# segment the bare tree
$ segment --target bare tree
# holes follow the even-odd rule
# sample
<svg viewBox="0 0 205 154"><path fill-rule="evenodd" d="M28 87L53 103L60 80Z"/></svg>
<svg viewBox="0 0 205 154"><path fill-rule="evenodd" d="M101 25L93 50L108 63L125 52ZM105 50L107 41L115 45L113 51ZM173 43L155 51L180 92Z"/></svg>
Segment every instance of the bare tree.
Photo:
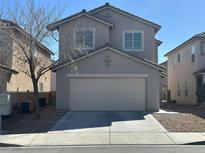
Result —
<svg viewBox="0 0 205 154"><path fill-rule="evenodd" d="M36 118L40 118L40 111L38 101L38 94L39 96L38 87L38 83L40 78L49 70L51 65L51 61L49 57L45 55L38 51L42 50L48 50L42 46L41 47L41 43L48 43L48 42L52 35L52 33L47 30L46 27L48 24L54 22L58 20L62 14L63 8L59 9L52 7L47 6L44 4L36 4L34 0L30 0L26 1L25 5L19 5L17 0L13 6L8 4L5 10L7 13L6 19L13 21L14 22L6 25L0 25L0 30L7 32L17 45L20 50L15 54L16 59L17 58L20 68L24 68L21 71L31 78L33 86L34 94L34 99L36 115Z"/></svg>

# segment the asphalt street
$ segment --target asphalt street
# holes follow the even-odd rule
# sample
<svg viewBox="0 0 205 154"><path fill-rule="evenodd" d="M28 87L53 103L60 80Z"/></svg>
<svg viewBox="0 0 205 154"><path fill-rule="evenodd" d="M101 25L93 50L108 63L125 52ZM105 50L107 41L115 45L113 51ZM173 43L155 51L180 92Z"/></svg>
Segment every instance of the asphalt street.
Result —
<svg viewBox="0 0 205 154"><path fill-rule="evenodd" d="M21 153L32 152L39 153L37 152L50 153L48 152L57 153L63 152L66 153L95 153L93 152L100 153L127 153L133 153L131 152L140 153L173 153L177 152L184 153L184 152L189 153L205 153L205 146L203 145L105 145L103 146L46 146L26 147L4 147L0 148L0 152L3 153Z"/></svg>

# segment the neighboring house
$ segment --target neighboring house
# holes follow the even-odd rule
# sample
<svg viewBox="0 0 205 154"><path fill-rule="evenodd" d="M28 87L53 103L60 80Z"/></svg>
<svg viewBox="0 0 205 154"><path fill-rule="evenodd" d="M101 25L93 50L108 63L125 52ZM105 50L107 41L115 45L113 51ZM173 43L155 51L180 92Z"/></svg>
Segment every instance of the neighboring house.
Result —
<svg viewBox="0 0 205 154"><path fill-rule="evenodd" d="M2 82L4 81L8 81L12 75L18 74L19 73L15 70L5 65L1 64L0 65L0 93L4 93L6 92L7 82Z"/></svg>
<svg viewBox="0 0 205 154"><path fill-rule="evenodd" d="M26 69L27 65L21 65L19 64L19 60L16 55L18 55L18 57L23 56L23 53L12 37L8 35L8 33L1 30L0 33L0 79L1 77L0 84L0 93L7 93L11 94L12 105L17 104L18 104L24 101L31 101L32 103L33 97L33 87L31 79L24 73L20 71L25 69ZM44 97L48 98L49 94L51 90L51 71L49 71L39 79L39 87L40 97ZM12 26L13 31L14 33L14 37L15 35L18 40L18 36L24 35L28 35L26 32L14 23L10 21L4 20L0 20L0 24L6 26ZM39 43L36 44L38 48L36 52L36 56L44 56L50 59L53 54L50 50L43 45Z"/></svg>
<svg viewBox="0 0 205 154"><path fill-rule="evenodd" d="M195 35L165 55L166 56L168 57L168 88L170 92L170 94L171 100L175 101L180 104L189 105L193 105L197 104L197 97L196 93L198 88L205 82L205 49L205 33L200 33Z"/></svg>
<svg viewBox="0 0 205 154"><path fill-rule="evenodd" d="M52 70L56 72L56 96L57 101L56 108L60 110L79 111L130 111L159 110L160 94L160 73L165 68L157 64L158 54L158 46L162 43L154 38L160 27L160 25L154 23L110 5L107 2L106 4L90 11L83 10L78 13L49 25L47 27L50 31L58 30L60 39L59 46L59 64L55 65ZM81 52L88 52L88 54L81 54Z"/></svg>
<svg viewBox="0 0 205 154"><path fill-rule="evenodd" d="M158 64L166 68L161 74L162 74L161 85L161 101L167 100L167 92L168 88L167 73L167 67L168 61L165 61L165 62Z"/></svg>

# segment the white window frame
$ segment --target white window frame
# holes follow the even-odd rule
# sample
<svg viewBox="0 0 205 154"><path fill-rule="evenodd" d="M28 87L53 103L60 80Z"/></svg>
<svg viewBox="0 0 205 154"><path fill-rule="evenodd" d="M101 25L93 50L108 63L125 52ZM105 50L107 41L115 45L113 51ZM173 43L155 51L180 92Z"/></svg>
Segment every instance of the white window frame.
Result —
<svg viewBox="0 0 205 154"><path fill-rule="evenodd" d="M78 48L76 40L76 32L79 31L84 31L82 32L88 31L88 30L93 32L93 47L89 48L88 47L84 47L81 49L88 50L95 49L95 33L96 29L94 28L74 28L73 31L73 42L74 48Z"/></svg>
<svg viewBox="0 0 205 154"><path fill-rule="evenodd" d="M140 52L144 51L144 30L123 30L122 35L122 40L123 50L127 51L136 52ZM141 33L142 39L142 48L140 49L126 49L125 46L125 33Z"/></svg>

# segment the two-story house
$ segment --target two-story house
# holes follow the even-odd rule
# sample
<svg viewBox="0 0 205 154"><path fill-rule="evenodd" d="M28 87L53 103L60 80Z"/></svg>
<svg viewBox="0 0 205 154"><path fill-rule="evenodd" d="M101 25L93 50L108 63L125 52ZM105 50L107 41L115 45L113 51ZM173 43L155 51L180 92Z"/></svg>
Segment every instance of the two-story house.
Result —
<svg viewBox="0 0 205 154"><path fill-rule="evenodd" d="M195 35L165 55L166 56L168 57L168 89L170 93L170 99L177 102L177 103L185 105L194 105L198 103L198 99L196 94L197 90L205 81L205 75L204 77L205 71L205 33L200 33Z"/></svg>
<svg viewBox="0 0 205 154"><path fill-rule="evenodd" d="M158 47L161 43L161 41L155 39L155 36L161 27L159 25L132 14L110 5L107 3L104 5L89 11L84 10L47 26L48 29L52 31L57 30L59 33L59 64L53 67L53 69L56 73L56 108L60 110L79 111L130 111L159 110L160 94L160 72L164 70L164 67L157 64L158 54Z"/></svg>
<svg viewBox="0 0 205 154"><path fill-rule="evenodd" d="M27 65L21 65L19 62L19 58L17 58L17 56L19 57L24 55L20 48L14 39L14 36L17 40L21 35L24 36L29 36L29 34L24 31L24 30L14 23L10 21L1 19L0 22L0 26L7 26L12 27L13 33L14 33L12 38L6 31L1 30L0 33L0 94L9 93L11 96L12 105L19 105L24 101L31 101L31 110L33 107L33 87L31 78L26 75L26 74L21 71L24 70L28 70ZM46 73L40 78L39 83L39 87L40 97L45 97L48 101L50 90L51 92L51 71L49 71ZM44 57L48 58L48 61L51 60L51 55L53 55L53 53L47 48L42 44L37 42L36 46L37 44L38 49L36 53L37 58L40 57Z"/></svg>

